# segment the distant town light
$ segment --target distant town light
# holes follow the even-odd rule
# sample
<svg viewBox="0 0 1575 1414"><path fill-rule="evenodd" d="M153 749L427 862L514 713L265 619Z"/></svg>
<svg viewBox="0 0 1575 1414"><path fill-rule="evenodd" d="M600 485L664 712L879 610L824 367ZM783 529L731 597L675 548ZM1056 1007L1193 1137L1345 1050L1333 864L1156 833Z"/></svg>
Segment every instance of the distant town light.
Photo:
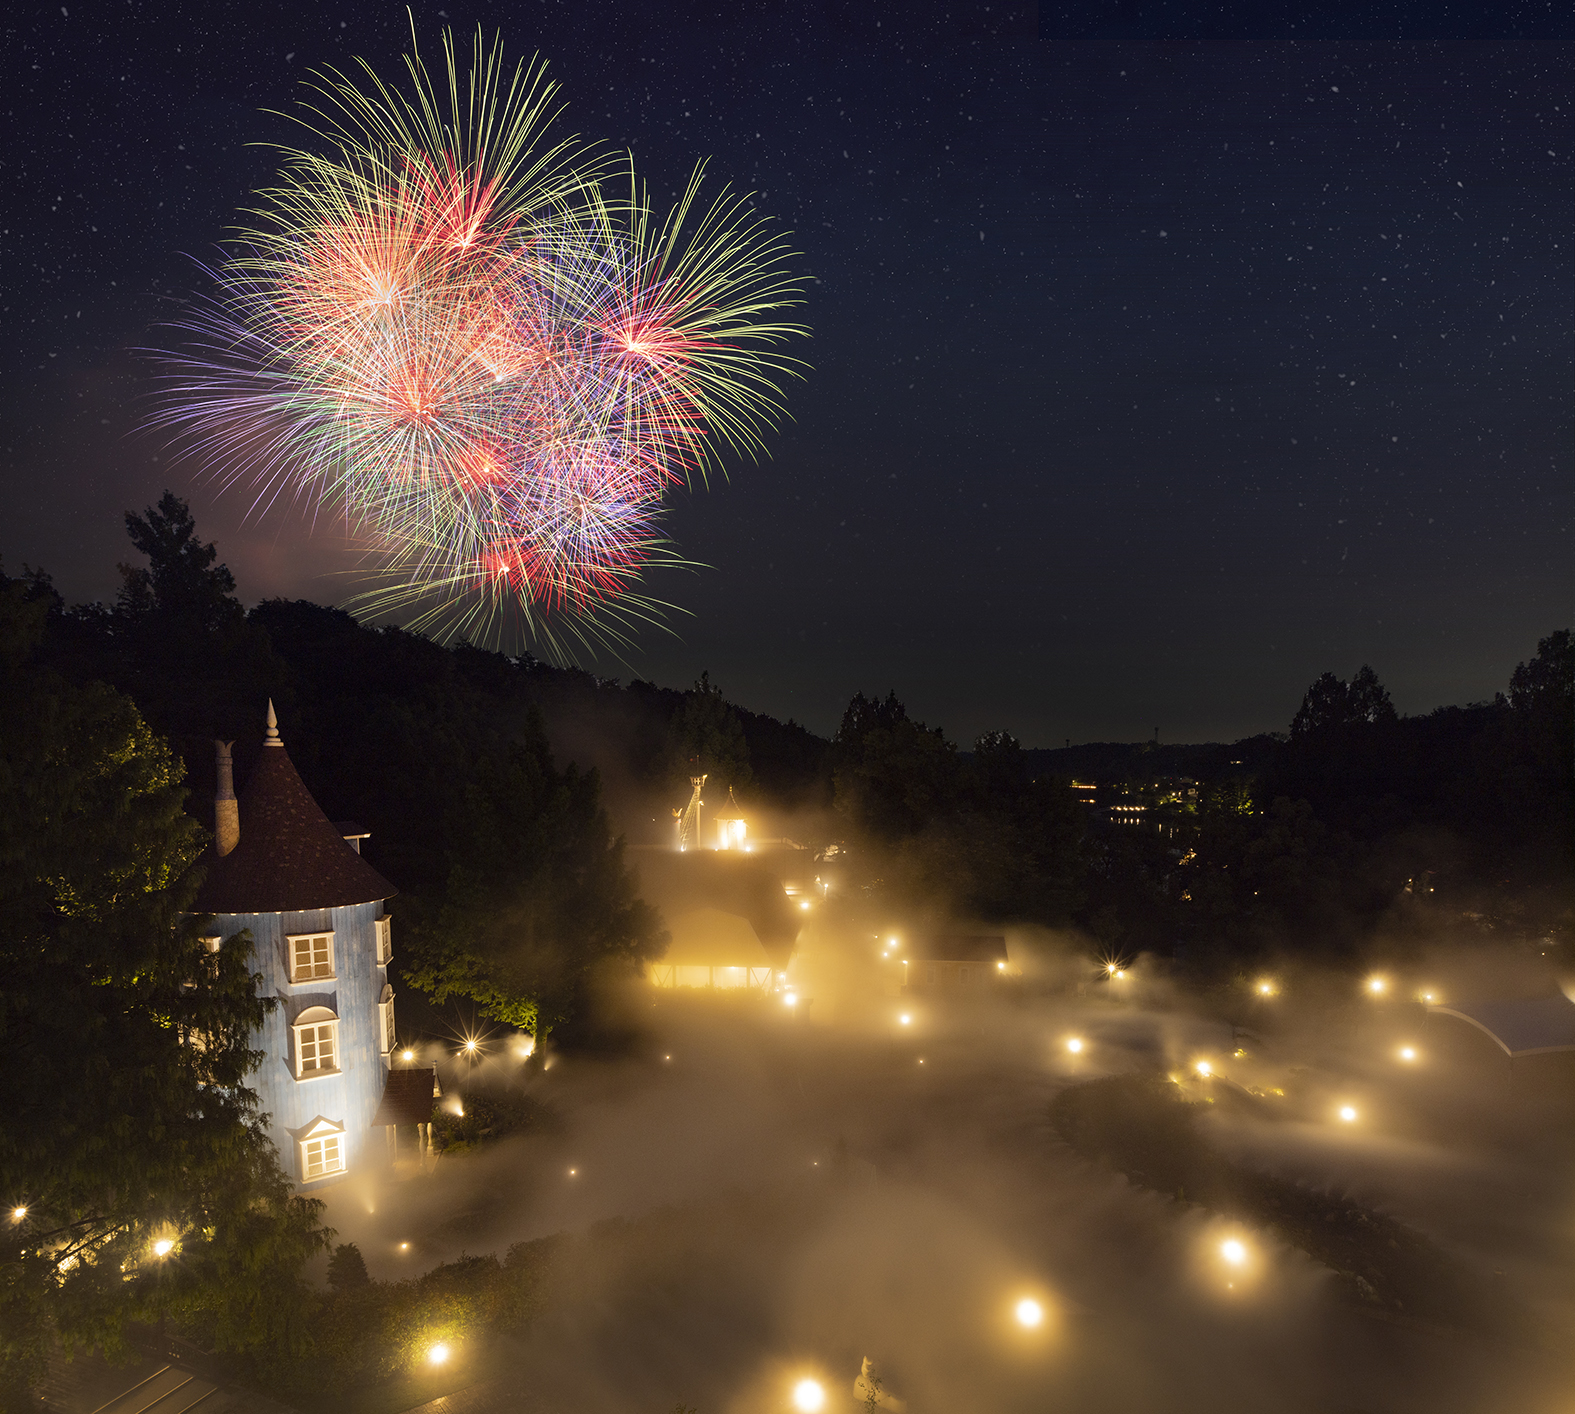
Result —
<svg viewBox="0 0 1575 1414"><path fill-rule="evenodd" d="M1034 1328L1040 1325L1043 1319L1043 1309L1040 1303L1034 1299L1025 1297L1017 1302L1015 1309L1015 1315L1019 1324L1026 1328Z"/></svg>
<svg viewBox="0 0 1575 1414"><path fill-rule="evenodd" d="M1358 1111L1352 1106L1347 1105L1341 1107L1339 1111L1339 1116L1341 1120L1348 1123L1353 1122L1358 1118Z"/></svg>
<svg viewBox="0 0 1575 1414"><path fill-rule="evenodd" d="M822 1409L825 1403L825 1390L818 1381L811 1379L802 1379L794 1386L793 1397L794 1408L809 1414Z"/></svg>
<svg viewBox="0 0 1575 1414"><path fill-rule="evenodd" d="M1236 1239L1228 1239L1221 1245L1220 1252L1224 1260L1234 1266L1240 1266L1245 1262L1247 1255L1246 1247L1242 1242Z"/></svg>
<svg viewBox="0 0 1575 1414"><path fill-rule="evenodd" d="M428 1354L428 1360L435 1365L440 1365L446 1362L450 1356L450 1349L446 1344L438 1343L430 1347Z"/></svg>
<svg viewBox="0 0 1575 1414"><path fill-rule="evenodd" d="M1067 1040L1066 1045L1067 1049L1074 1054L1080 1054L1084 1048L1084 1043L1082 1038L1074 1037Z"/></svg>

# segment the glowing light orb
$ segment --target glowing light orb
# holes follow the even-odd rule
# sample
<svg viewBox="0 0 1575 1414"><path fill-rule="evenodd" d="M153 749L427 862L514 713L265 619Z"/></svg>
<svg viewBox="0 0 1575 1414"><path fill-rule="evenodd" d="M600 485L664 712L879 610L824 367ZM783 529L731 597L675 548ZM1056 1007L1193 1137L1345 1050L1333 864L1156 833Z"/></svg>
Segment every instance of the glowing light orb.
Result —
<svg viewBox="0 0 1575 1414"><path fill-rule="evenodd" d="M1125 978L1126 972L1123 970L1118 969L1113 974L1115 978L1119 980Z"/></svg>
<svg viewBox="0 0 1575 1414"><path fill-rule="evenodd" d="M1084 1043L1082 1039L1074 1037L1066 1041L1066 1046L1069 1051L1074 1054L1080 1054L1084 1048Z"/></svg>
<svg viewBox="0 0 1575 1414"><path fill-rule="evenodd" d="M1212 1068L1210 1063L1206 1061L1200 1061L1196 1063L1196 1070L1199 1075L1206 1078L1212 1075Z"/></svg>
<svg viewBox="0 0 1575 1414"><path fill-rule="evenodd" d="M438 1343L429 1348L427 1359L434 1364L439 1366L448 1360L451 1352L448 1346L442 1343Z"/></svg>
<svg viewBox="0 0 1575 1414"><path fill-rule="evenodd" d="M414 1051L407 1049L402 1052L402 1059L409 1061L414 1058Z"/></svg>
<svg viewBox="0 0 1575 1414"><path fill-rule="evenodd" d="M1435 993L1429 991L1425 991L1419 994L1421 1000L1428 1004L1433 1004L1436 999Z"/></svg>
<svg viewBox="0 0 1575 1414"><path fill-rule="evenodd" d="M810 907L810 903L807 899L800 902L800 908L807 911Z"/></svg>
<svg viewBox="0 0 1575 1414"><path fill-rule="evenodd" d="M900 1015L899 1020L900 1024L905 1025L905 1026L911 1024L911 1016L905 1013Z"/></svg>
<svg viewBox="0 0 1575 1414"><path fill-rule="evenodd" d="M14 1221L20 1222L26 1217L28 1210L24 1205L13 1208L11 1215Z"/></svg>
<svg viewBox="0 0 1575 1414"><path fill-rule="evenodd" d="M1415 1060L1417 1056L1416 1049L1410 1046L1405 1046L1399 1049L1399 1055L1400 1059L1406 1062L1411 1062Z"/></svg>
<svg viewBox="0 0 1575 1414"><path fill-rule="evenodd" d="M473 1039L465 1041L464 1049L466 1053L474 1053L477 1049L477 1043Z"/></svg>
<svg viewBox="0 0 1575 1414"><path fill-rule="evenodd" d="M1025 1297L1016 1304L1015 1311L1015 1318L1020 1325L1026 1328L1034 1328L1040 1325L1043 1319L1043 1309L1040 1303L1034 1299Z"/></svg>
<svg viewBox="0 0 1575 1414"><path fill-rule="evenodd" d="M793 1391L793 1404L796 1409L811 1412L824 1408L826 1397L824 1387L817 1381L805 1378L796 1384Z"/></svg>
<svg viewBox="0 0 1575 1414"><path fill-rule="evenodd" d="M1358 1116L1357 1110L1352 1106L1347 1105L1340 1108L1339 1112L1339 1118L1344 1122L1350 1123L1355 1121Z"/></svg>
<svg viewBox="0 0 1575 1414"><path fill-rule="evenodd" d="M1220 1252L1223 1259L1228 1263L1234 1266L1239 1266L1245 1263L1247 1255L1246 1247L1240 1240L1230 1239L1221 1244Z"/></svg>
<svg viewBox="0 0 1575 1414"><path fill-rule="evenodd" d="M790 1007L796 1006L798 998L795 994L790 992L784 995L783 1001L785 1006Z"/></svg>
<svg viewBox="0 0 1575 1414"><path fill-rule="evenodd" d="M162 1258L168 1254L173 1248L174 1244L170 1239L160 1239L153 1244L153 1250L155 1255Z"/></svg>
<svg viewBox="0 0 1575 1414"><path fill-rule="evenodd" d="M409 1243L408 1241L399 1243L399 1249L406 1252L409 1248Z"/></svg>
<svg viewBox="0 0 1575 1414"><path fill-rule="evenodd" d="M569 1168L568 1171L568 1175L572 1177L577 1176L577 1168Z"/></svg>
<svg viewBox="0 0 1575 1414"><path fill-rule="evenodd" d="M1381 977L1376 976L1369 979L1366 985L1369 992L1375 995L1382 994L1387 988L1387 980Z"/></svg>
<svg viewBox="0 0 1575 1414"><path fill-rule="evenodd" d="M1268 996L1273 994L1274 990L1273 984L1267 981L1258 982L1256 989L1260 995Z"/></svg>

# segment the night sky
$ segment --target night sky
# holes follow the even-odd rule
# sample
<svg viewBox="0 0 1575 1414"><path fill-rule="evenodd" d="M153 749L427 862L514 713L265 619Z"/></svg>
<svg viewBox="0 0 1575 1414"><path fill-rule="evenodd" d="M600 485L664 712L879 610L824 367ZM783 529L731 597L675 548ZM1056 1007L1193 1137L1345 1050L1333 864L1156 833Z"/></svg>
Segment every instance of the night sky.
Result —
<svg viewBox="0 0 1575 1414"><path fill-rule="evenodd" d="M631 149L656 190L671 190L703 156L793 231L814 339L793 350L812 364L769 459L674 505L669 525L682 553L709 568L656 579L651 591L687 610L629 659L585 667L682 686L706 667L735 701L830 732L852 692L896 689L914 713L961 739L1002 725L1033 746L1102 739L1205 740L1285 727L1313 677L1371 662L1404 712L1489 697L1546 634L1572 620L1572 28L1561 6L1485 10L1483 22L1387 9L1375 20L1160 22L1135 6L1078 16L1010 4L921 11L896 4L646 5L592 3L415 7L417 36L434 52L442 25L500 27L512 54L542 53L569 104L564 129ZM150 373L134 351L153 342L274 158L260 144L292 135L283 118L309 68L363 55L391 76L408 39L402 6L68 4L7 20L4 169L1 555L8 573L41 564L70 599L111 596L128 548L120 517L170 486L188 497L249 601L279 593L331 602L350 592L344 547L288 512L245 523L246 502L173 467L157 441L141 435Z"/></svg>

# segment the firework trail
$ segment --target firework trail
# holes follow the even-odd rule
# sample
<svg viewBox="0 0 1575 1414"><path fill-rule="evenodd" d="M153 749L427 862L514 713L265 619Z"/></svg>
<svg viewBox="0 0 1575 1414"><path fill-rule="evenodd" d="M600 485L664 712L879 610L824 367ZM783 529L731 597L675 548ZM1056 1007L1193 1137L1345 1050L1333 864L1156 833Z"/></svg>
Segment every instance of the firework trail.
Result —
<svg viewBox="0 0 1575 1414"><path fill-rule="evenodd" d="M758 454L781 413L778 381L797 367L778 347L803 329L780 318L797 299L782 243L736 194L701 200L699 169L670 213L659 217L635 174L573 141L545 142L555 91L536 62L508 68L477 34L469 70L462 73L449 35L441 84L413 51L406 94L384 85L364 62L359 84L335 70L316 76L305 122L313 143L283 151L283 168L215 275L219 295L185 320L186 348L168 359L159 422L228 483L246 485L260 505L285 495L334 512L368 547L372 587L349 601L363 612L413 611L412 627L495 637L512 612L537 641L556 648L555 626L586 642L620 642L630 621L658 616L661 607L637 592L644 570L677 558L660 531L663 496L676 485L704 482L725 454Z"/></svg>

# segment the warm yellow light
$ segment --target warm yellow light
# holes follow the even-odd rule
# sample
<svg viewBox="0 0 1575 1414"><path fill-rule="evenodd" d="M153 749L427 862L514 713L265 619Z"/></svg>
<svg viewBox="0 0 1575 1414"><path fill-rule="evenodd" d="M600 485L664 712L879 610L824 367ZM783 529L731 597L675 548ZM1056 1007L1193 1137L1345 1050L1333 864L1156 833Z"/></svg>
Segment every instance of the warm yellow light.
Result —
<svg viewBox="0 0 1575 1414"><path fill-rule="evenodd" d="M441 1365L449 1359L450 1353L449 1347L442 1343L438 1343L429 1348L428 1358L431 1363Z"/></svg>
<svg viewBox="0 0 1575 1414"><path fill-rule="evenodd" d="M1376 976L1369 979L1367 983L1367 989L1375 995L1383 993L1387 987L1386 979Z"/></svg>
<svg viewBox="0 0 1575 1414"><path fill-rule="evenodd" d="M472 1039L465 1041L464 1050L468 1053L474 1053L477 1048L477 1043Z"/></svg>
<svg viewBox="0 0 1575 1414"><path fill-rule="evenodd" d="M1205 1061L1200 1061L1196 1063L1196 1070L1199 1075L1205 1077L1209 1077L1212 1072L1212 1068L1209 1062Z"/></svg>
<svg viewBox="0 0 1575 1414"><path fill-rule="evenodd" d="M1429 991L1425 991L1419 994L1421 1000L1428 1004L1433 1004L1436 999L1435 993Z"/></svg>
<svg viewBox="0 0 1575 1414"><path fill-rule="evenodd" d="M826 1395L823 1386L813 1379L802 1379L795 1386L793 1392L793 1402L796 1409L812 1414L824 1407Z"/></svg>
<svg viewBox="0 0 1575 1414"><path fill-rule="evenodd" d="M795 993L790 992L785 994L783 999L784 1005L790 1008L796 1006L798 998Z"/></svg>
<svg viewBox="0 0 1575 1414"><path fill-rule="evenodd" d="M807 911L810 907L810 902L807 900L803 900L800 904L801 909Z"/></svg>
<svg viewBox="0 0 1575 1414"><path fill-rule="evenodd" d="M905 1013L900 1015L899 1020L900 1024L905 1025L911 1024L911 1016Z"/></svg>
<svg viewBox="0 0 1575 1414"><path fill-rule="evenodd" d="M26 1217L28 1210L24 1205L13 1208L11 1215L14 1221L20 1222Z"/></svg>
<svg viewBox="0 0 1575 1414"><path fill-rule="evenodd" d="M1116 965L1114 962L1106 964L1106 968L1107 974L1113 975L1117 970Z"/></svg>
<svg viewBox="0 0 1575 1414"><path fill-rule="evenodd" d="M1415 1048L1408 1046L1400 1047L1399 1054L1400 1059L1407 1062L1411 1062L1415 1060L1417 1055Z"/></svg>
<svg viewBox="0 0 1575 1414"><path fill-rule="evenodd" d="M1267 981L1262 981L1257 986L1258 993L1265 996L1272 995L1274 990L1273 984Z"/></svg>
<svg viewBox="0 0 1575 1414"><path fill-rule="evenodd" d="M1066 1045L1067 1049L1074 1054L1080 1054L1084 1047L1083 1039L1074 1037L1067 1040Z"/></svg>
<svg viewBox="0 0 1575 1414"><path fill-rule="evenodd" d="M1358 1111L1353 1107L1348 1105L1340 1108L1339 1113L1339 1118L1345 1122L1354 1122L1358 1116Z"/></svg>
<svg viewBox="0 0 1575 1414"><path fill-rule="evenodd" d="M173 1248L174 1244L170 1239L160 1239L153 1244L153 1250L155 1255L162 1258L168 1254Z"/></svg>
<svg viewBox="0 0 1575 1414"><path fill-rule="evenodd" d="M1040 1303L1034 1299L1025 1297L1016 1304L1015 1315L1018 1323L1026 1328L1033 1328L1039 1326L1043 1319L1043 1309Z"/></svg>
<svg viewBox="0 0 1575 1414"><path fill-rule="evenodd" d="M1006 967L1006 962L997 962L998 970L1004 971Z"/></svg>
<svg viewBox="0 0 1575 1414"><path fill-rule="evenodd" d="M1222 1258L1231 1265L1240 1266L1245 1262L1247 1255L1246 1247L1240 1240L1230 1239L1222 1243L1220 1250Z"/></svg>
<svg viewBox="0 0 1575 1414"><path fill-rule="evenodd" d="M887 947L895 947L898 943L898 939L894 936L888 939Z"/></svg>
<svg viewBox="0 0 1575 1414"><path fill-rule="evenodd" d="M413 1050L407 1049L402 1052L402 1057L405 1061L409 1061L413 1059L414 1055Z"/></svg>
<svg viewBox="0 0 1575 1414"><path fill-rule="evenodd" d="M568 1168L568 1175L572 1177L577 1176L577 1168Z"/></svg>
<svg viewBox="0 0 1575 1414"><path fill-rule="evenodd" d="M409 1249L409 1241L399 1243L399 1247L401 1251L405 1251Z"/></svg>
<svg viewBox="0 0 1575 1414"><path fill-rule="evenodd" d="M1125 978L1126 972L1123 970L1118 969L1113 974L1115 978L1119 980Z"/></svg>

